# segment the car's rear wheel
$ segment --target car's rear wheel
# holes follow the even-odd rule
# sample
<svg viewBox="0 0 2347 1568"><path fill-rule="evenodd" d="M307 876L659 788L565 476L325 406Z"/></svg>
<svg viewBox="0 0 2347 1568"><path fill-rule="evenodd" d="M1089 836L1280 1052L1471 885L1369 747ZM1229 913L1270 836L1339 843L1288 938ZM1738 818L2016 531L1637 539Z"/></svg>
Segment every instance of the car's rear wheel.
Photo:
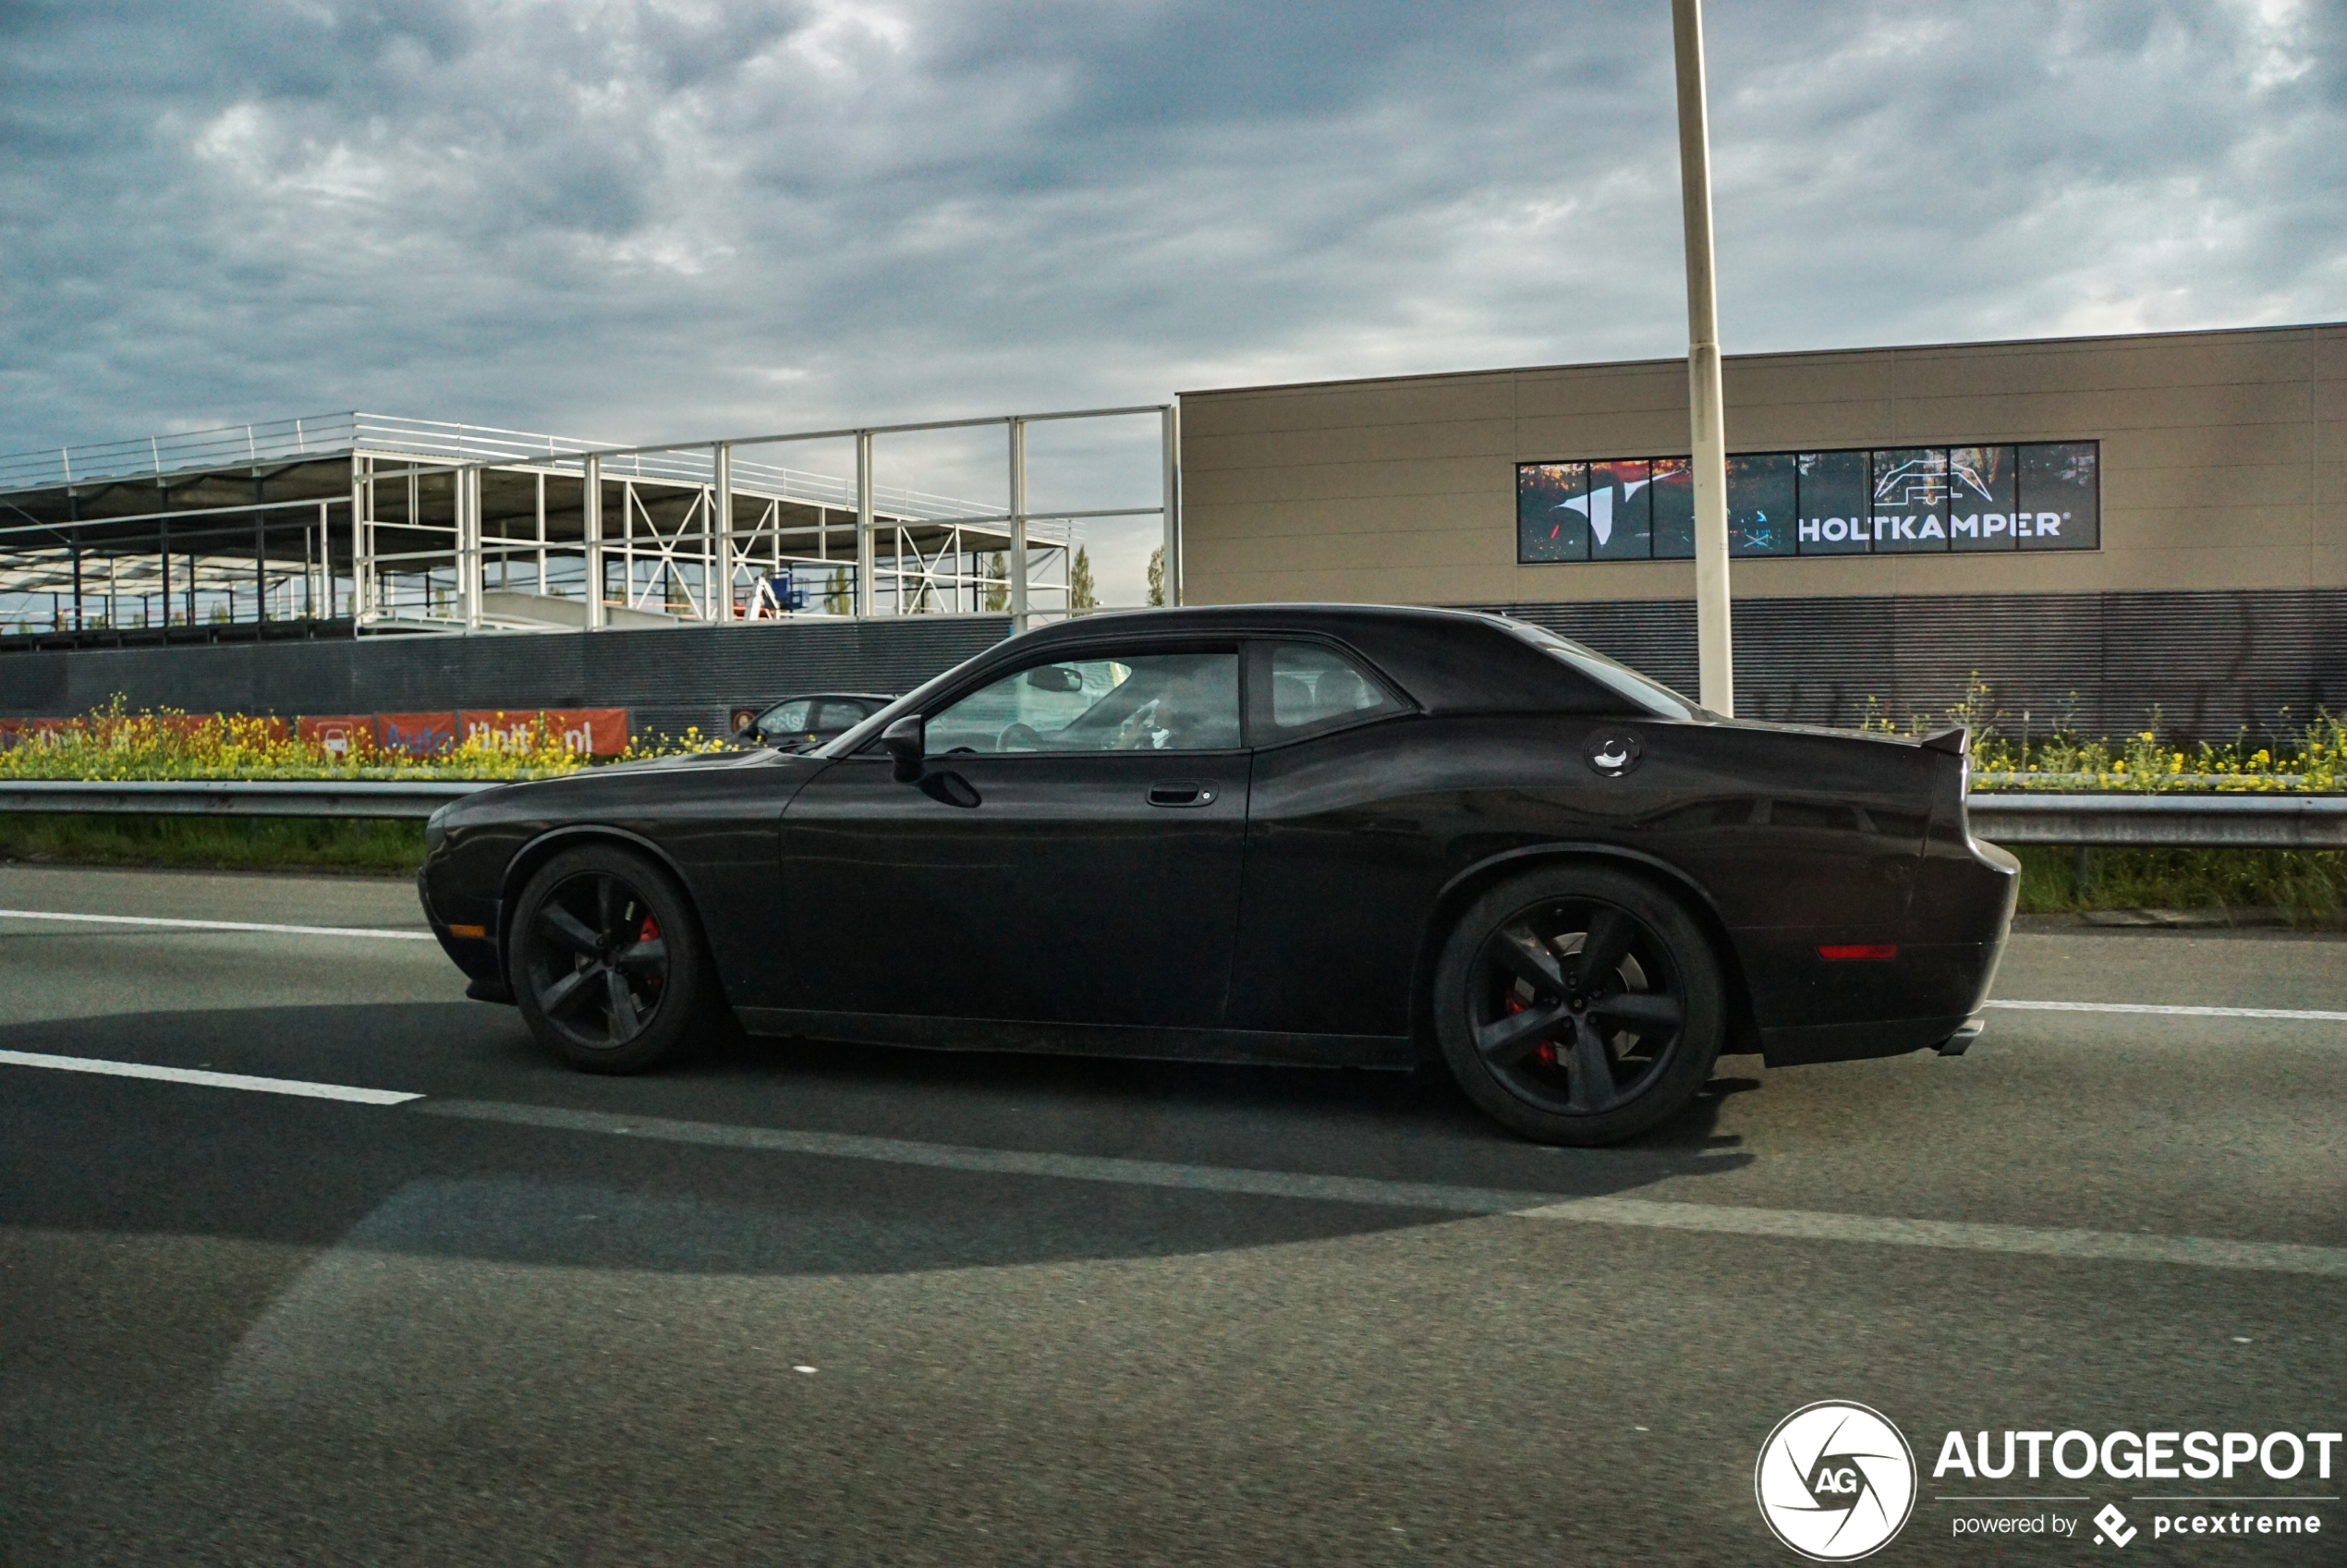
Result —
<svg viewBox="0 0 2347 1568"><path fill-rule="evenodd" d="M1725 1009L1718 960L1700 929L1679 903L1642 878L1599 867L1572 865L1529 873L1488 890L1464 913L1437 961L1433 1002L1439 1044L1453 1073L1474 1102L1513 1130L1544 1143L1601 1146L1644 1132L1681 1111L1705 1083L1721 1045Z"/></svg>
<svg viewBox="0 0 2347 1568"><path fill-rule="evenodd" d="M699 1034L717 994L696 925L683 892L669 874L644 856L599 844L555 855L531 877L515 908L508 955L512 989L523 1016L537 1038L568 1064L588 1071L618 1074L640 1072L675 1055Z"/></svg>

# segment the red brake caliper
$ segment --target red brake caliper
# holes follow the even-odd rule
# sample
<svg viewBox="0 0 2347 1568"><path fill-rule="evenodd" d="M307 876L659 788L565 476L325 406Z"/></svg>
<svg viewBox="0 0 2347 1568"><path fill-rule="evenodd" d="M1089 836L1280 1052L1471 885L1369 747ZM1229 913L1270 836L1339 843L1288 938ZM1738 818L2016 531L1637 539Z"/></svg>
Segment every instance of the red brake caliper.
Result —
<svg viewBox="0 0 2347 1568"><path fill-rule="evenodd" d="M1536 1047L1532 1054L1534 1059L1545 1064L1551 1065L1556 1064L1556 1051L1554 1042L1543 1039ZM1522 1013L1526 1010L1522 999L1511 991L1506 998L1506 1010L1510 1015Z"/></svg>
<svg viewBox="0 0 2347 1568"><path fill-rule="evenodd" d="M650 942L658 940L660 934L656 920L648 913L642 919L638 935L638 942ZM648 988L657 988L661 983L661 978L656 972L644 976L644 982Z"/></svg>

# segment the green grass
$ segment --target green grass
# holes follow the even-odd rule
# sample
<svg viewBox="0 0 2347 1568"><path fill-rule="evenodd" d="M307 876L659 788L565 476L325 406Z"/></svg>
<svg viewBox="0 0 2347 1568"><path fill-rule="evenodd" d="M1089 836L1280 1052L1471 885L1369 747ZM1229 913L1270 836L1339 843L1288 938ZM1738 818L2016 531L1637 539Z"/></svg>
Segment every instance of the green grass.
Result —
<svg viewBox="0 0 2347 1568"><path fill-rule="evenodd" d="M2347 905L2347 852L2231 849L2096 849L2089 851L2089 881L2082 902L2076 881L2074 851L2068 846L2031 845L2013 849L2024 869L2019 907L2023 913L2058 913L2086 909L2135 908L2272 908L2298 927L2335 925Z"/></svg>
<svg viewBox="0 0 2347 1568"><path fill-rule="evenodd" d="M0 815L0 859L74 865L158 866L224 869L320 869L390 875L413 873L423 859L423 823L414 820L376 820L319 818L202 817L30 813Z"/></svg>

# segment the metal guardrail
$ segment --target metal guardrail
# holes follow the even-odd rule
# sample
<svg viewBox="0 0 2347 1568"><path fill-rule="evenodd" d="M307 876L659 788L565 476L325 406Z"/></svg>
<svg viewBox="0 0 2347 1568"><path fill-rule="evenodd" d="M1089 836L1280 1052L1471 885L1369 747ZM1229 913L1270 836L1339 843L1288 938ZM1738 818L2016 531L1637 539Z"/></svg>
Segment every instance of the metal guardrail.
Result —
<svg viewBox="0 0 2347 1568"><path fill-rule="evenodd" d="M1966 805L1973 835L1999 845L2056 845L2080 846L2311 848L2347 848L2347 796L2291 795L1974 794Z"/></svg>
<svg viewBox="0 0 2347 1568"><path fill-rule="evenodd" d="M2003 845L2174 847L2347 848L2347 796L2206 796L2096 794L1975 794L1967 802L1971 831L1979 838ZM498 784L494 782L430 781L21 781L0 784L0 812L334 817L376 819L423 819L441 806Z"/></svg>
<svg viewBox="0 0 2347 1568"><path fill-rule="evenodd" d="M14 781L0 784L0 813L72 813L191 816L307 817L380 820L428 818L438 808L483 790L499 787L499 782L434 781L284 781L199 780L195 781Z"/></svg>

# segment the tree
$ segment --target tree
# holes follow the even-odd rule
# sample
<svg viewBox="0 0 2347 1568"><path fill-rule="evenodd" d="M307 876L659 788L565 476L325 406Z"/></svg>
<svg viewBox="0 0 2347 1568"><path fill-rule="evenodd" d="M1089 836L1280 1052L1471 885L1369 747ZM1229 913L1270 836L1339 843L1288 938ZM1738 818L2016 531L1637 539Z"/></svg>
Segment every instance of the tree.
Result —
<svg viewBox="0 0 2347 1568"><path fill-rule="evenodd" d="M1161 546L1152 551L1149 560L1147 571L1147 603L1154 608L1165 605L1164 577L1164 551Z"/></svg>
<svg viewBox="0 0 2347 1568"><path fill-rule="evenodd" d="M829 584L823 601L825 613L843 616L851 615L853 609L847 575L844 570L829 574Z"/></svg>
<svg viewBox="0 0 2347 1568"><path fill-rule="evenodd" d="M985 568L984 609L991 613L1003 613L1010 608L1010 592L1007 559L1004 553L997 552L988 556Z"/></svg>
<svg viewBox="0 0 2347 1568"><path fill-rule="evenodd" d="M1068 607L1071 612L1097 608L1099 603L1091 565L1086 549L1078 546L1069 571Z"/></svg>

